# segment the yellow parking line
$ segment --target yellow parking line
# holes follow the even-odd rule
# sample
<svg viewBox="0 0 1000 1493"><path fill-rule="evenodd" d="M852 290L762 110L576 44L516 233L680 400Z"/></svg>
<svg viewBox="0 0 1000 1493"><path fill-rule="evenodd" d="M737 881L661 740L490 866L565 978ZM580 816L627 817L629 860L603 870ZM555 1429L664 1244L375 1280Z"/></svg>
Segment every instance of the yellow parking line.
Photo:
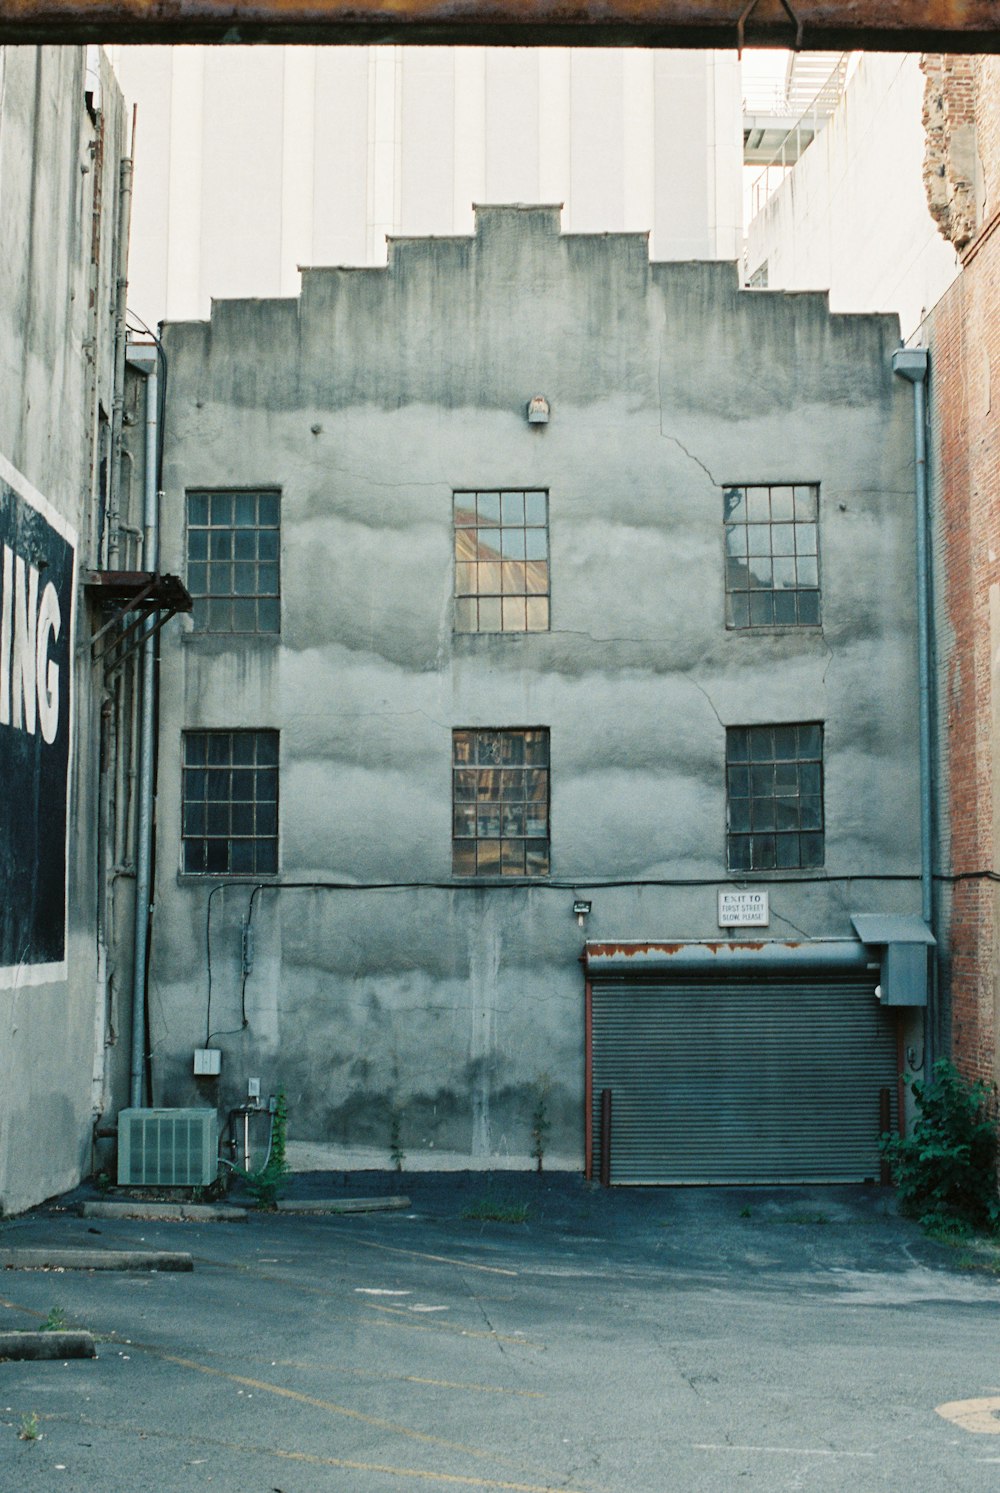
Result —
<svg viewBox="0 0 1000 1493"><path fill-rule="evenodd" d="M163 1361L246 1387L285 1398L421 1442L442 1447L473 1457L507 1461L492 1452L419 1431L413 1428L377 1417L283 1386L240 1375L165 1352L156 1348L145 1348Z"/></svg>
<svg viewBox="0 0 1000 1493"><path fill-rule="evenodd" d="M439 1320L429 1323L414 1322L407 1309L369 1302L364 1303L370 1310L404 1318L405 1322L393 1322L384 1325L403 1326L422 1331L449 1332L472 1338L484 1338L514 1345L539 1348L543 1345L530 1341L523 1336L502 1334L493 1330L469 1329L463 1328L457 1323Z"/></svg>
<svg viewBox="0 0 1000 1493"><path fill-rule="evenodd" d="M509 1268L484 1265L464 1260L419 1251L409 1250L387 1245L354 1234L338 1231L337 1237L350 1239L371 1248L411 1258L453 1265L461 1268L511 1277L518 1277L519 1271Z"/></svg>

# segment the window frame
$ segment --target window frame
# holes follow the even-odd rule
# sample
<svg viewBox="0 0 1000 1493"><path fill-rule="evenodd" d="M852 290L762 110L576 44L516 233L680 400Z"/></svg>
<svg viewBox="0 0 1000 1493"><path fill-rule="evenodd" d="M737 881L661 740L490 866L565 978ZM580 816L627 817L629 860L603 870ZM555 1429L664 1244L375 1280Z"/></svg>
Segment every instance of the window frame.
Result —
<svg viewBox="0 0 1000 1493"><path fill-rule="evenodd" d="M729 482L722 487L722 540L725 630L743 633L780 630L805 631L822 629L821 504L820 481ZM753 559L770 567L771 579L769 586L751 584ZM794 569L794 582L776 585L773 575L777 567ZM768 552L750 555L750 543L763 541L759 531L768 530ZM734 494L742 494L744 517L733 519L731 504ZM799 577L802 568L815 571L815 581L800 582ZM733 584L735 568L743 562L743 584ZM767 518L760 517L761 493L767 493ZM775 518L775 502L790 505L790 517L779 508ZM754 618L755 602L770 615ZM792 615L778 616L778 599ZM814 549L809 550L807 529L812 528ZM733 541L740 534L743 540L742 552ZM776 549L776 531L785 531ZM816 614L803 617L803 610ZM751 516L751 501L756 505Z"/></svg>
<svg viewBox="0 0 1000 1493"><path fill-rule="evenodd" d="M826 862L825 767L825 726L821 720L730 725L725 728L726 868L734 876L772 875L798 871L808 872L823 868ZM795 836L798 859L790 860L779 852L779 841L789 844ZM765 784L770 773L771 791L754 790L754 772L759 785ZM744 860L733 852L744 842L749 850ZM794 732L795 755L789 755L789 732ZM765 754L765 733L770 733L770 752ZM746 788L746 793L733 791L734 784ZM767 840L773 841L773 854L768 853ZM761 840L759 851L754 847L755 836ZM759 741L756 750L752 740L755 732ZM803 733L810 733L803 748ZM745 813L737 806L746 803Z"/></svg>
<svg viewBox="0 0 1000 1493"><path fill-rule="evenodd" d="M453 633L457 636L503 635L526 635L551 631L551 600L550 490L546 487L453 488L451 520L453 559ZM498 552L485 560L479 552L479 534L485 531L498 534ZM545 590L528 588L529 567L533 564L545 566ZM527 498L541 498L545 517L541 522L528 520ZM529 541L529 535L544 535L544 555L528 554L528 549L538 547ZM492 610L495 603L497 625L483 625L483 602ZM507 602L515 619L520 607L524 620L523 626L514 621L506 625ZM462 554L462 536L474 535L472 551ZM533 612L536 616L544 609L544 623L528 621ZM459 522L459 514L473 514L472 521ZM521 498L521 520L516 517L516 499ZM517 589L517 571L520 566L522 589ZM510 500L511 517L507 517L505 499ZM471 500L471 506L460 507L460 499ZM468 618L474 610L475 625L468 625ZM495 582L481 588L480 579ZM496 519L490 513L495 498ZM486 500L489 508L481 508L481 500Z"/></svg>
<svg viewBox="0 0 1000 1493"><path fill-rule="evenodd" d="M260 880L275 877L280 873L280 731L271 727L182 729L180 744L180 824L179 847L180 875L199 879L240 877ZM226 843L226 868L209 864L208 845ZM251 831L233 830L234 809L250 810ZM252 846L247 865L233 866L233 844ZM226 760L211 761L212 751L211 738L218 742L225 737L229 738ZM229 774L228 795L209 792L213 775ZM188 865L188 845L202 845L202 867ZM228 829L210 826L210 813L226 810ZM243 776L240 788L252 787L251 795L235 797L233 779L238 772ZM273 798L260 791L263 774L273 775ZM204 776L203 797L190 791L200 774ZM234 749L237 737L245 743L253 737L252 751ZM189 828L201 807L202 830ZM205 738L204 751L189 750L198 738ZM257 847L273 847L273 853L262 860ZM252 786L245 782L247 774L253 774ZM273 829L261 829L272 818Z"/></svg>
<svg viewBox="0 0 1000 1493"><path fill-rule="evenodd" d="M185 490L184 529L185 579L193 600L192 633L201 636L237 637L266 639L281 636L281 576L282 490L276 486L248 487L192 487ZM255 499L255 517L253 523L236 523L237 501ZM213 499L230 500L231 520L215 522L213 515ZM228 566L230 589L210 589L213 570ZM236 571L253 567L253 589L236 591ZM229 608L230 626L219 626L211 618L214 604ZM234 625L238 608L253 607L254 626ZM254 535L253 554L237 555L237 536ZM274 499L275 522L261 522L261 499ZM206 521L192 522L192 507L197 500L207 500ZM261 571L273 568L275 590L261 590ZM261 626L261 612L264 605L273 608L274 626ZM229 535L228 554L216 553L215 536ZM193 554L193 536L205 534L204 554ZM275 543L264 545L260 536L274 533ZM205 571L204 589L200 589L200 570ZM205 621L199 620L203 606ZM273 547L274 553L261 553Z"/></svg>
<svg viewBox="0 0 1000 1493"><path fill-rule="evenodd" d="M463 883L484 879L542 881L551 877L551 732L548 726L477 726L452 727L451 738L451 814L452 876ZM543 806L543 833L532 833L529 827L531 809ZM474 869L462 869L459 858L461 847L473 847ZM483 816L495 816L497 833L479 833ZM494 791L488 796L480 792L480 784L488 773L499 781L487 785ZM536 847L544 863L529 870L529 854ZM544 785L544 798L538 798L531 790L531 776ZM496 844L496 857L480 857L480 846ZM458 833L461 823L474 825L472 833ZM464 745L471 745L471 756L463 754ZM504 752L505 740L512 742L509 752ZM496 738L496 751L492 750L490 738ZM514 737L520 739L519 751L513 744ZM472 738L471 743L463 743L462 738ZM505 857L505 845L512 848Z"/></svg>

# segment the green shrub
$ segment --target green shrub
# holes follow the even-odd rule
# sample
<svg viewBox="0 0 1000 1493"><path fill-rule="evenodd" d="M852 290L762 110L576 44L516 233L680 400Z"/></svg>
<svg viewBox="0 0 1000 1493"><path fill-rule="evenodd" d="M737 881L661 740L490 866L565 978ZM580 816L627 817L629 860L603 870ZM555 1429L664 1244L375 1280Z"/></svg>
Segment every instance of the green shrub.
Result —
<svg viewBox="0 0 1000 1493"><path fill-rule="evenodd" d="M903 1213L919 1218L924 1227L939 1231L963 1225L994 1231L1000 1224L1000 1203L997 1196L997 1137L995 1092L987 1083L966 1081L949 1060L943 1058L934 1065L930 1081L910 1081L919 1113L909 1136L882 1136L882 1152L890 1166Z"/></svg>
<svg viewBox="0 0 1000 1493"><path fill-rule="evenodd" d="M290 1171L286 1156L287 1124L288 1113L286 1097L283 1090L278 1091L273 1121L270 1152L264 1168L245 1174L246 1185L258 1209L265 1211L274 1211Z"/></svg>

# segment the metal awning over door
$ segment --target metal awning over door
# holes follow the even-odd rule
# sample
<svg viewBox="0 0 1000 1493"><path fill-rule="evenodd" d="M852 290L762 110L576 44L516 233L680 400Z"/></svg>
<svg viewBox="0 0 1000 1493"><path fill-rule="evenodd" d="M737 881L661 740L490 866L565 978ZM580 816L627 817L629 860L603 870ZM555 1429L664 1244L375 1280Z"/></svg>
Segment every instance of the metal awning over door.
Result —
<svg viewBox="0 0 1000 1493"><path fill-rule="evenodd" d="M892 1016L881 1008L875 996L876 971L805 968L798 972L641 973L636 970L591 972L592 1126L597 1146L602 1088L612 1093L611 1182L622 1184L855 1182L879 1178L880 1093L887 1088L895 1126L897 1073L895 1028Z"/></svg>

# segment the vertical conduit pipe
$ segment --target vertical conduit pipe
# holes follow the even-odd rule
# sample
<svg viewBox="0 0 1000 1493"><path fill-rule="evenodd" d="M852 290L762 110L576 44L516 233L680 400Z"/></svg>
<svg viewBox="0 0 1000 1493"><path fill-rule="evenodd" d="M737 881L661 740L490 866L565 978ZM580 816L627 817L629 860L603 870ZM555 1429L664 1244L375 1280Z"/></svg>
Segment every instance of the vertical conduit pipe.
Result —
<svg viewBox="0 0 1000 1493"><path fill-rule="evenodd" d="M916 564L918 640L921 867L921 915L929 928L933 923L932 842L932 774L929 564L929 513L927 463L927 418L926 385L929 363L928 350L924 347L896 349L892 362L894 372L912 384L914 395L915 490L916 504ZM929 968L924 1073L929 1074L935 1058L936 1028L935 980Z"/></svg>
<svg viewBox="0 0 1000 1493"><path fill-rule="evenodd" d="M133 1108L142 1106L146 1040L145 993L150 904L153 801L155 698L155 639L148 630L142 648L135 908L130 1087L130 1103ZM129 360L145 374L144 545L144 568L152 572L158 569L158 407L159 399L157 349L133 348ZM149 623L150 630L156 621L155 613Z"/></svg>
<svg viewBox="0 0 1000 1493"><path fill-rule="evenodd" d="M118 258L116 278L114 369L107 527L106 534L108 565L110 569L118 569L120 537L121 467L126 349L127 270L130 235L133 177L133 168L137 107L133 105L132 136L129 155L120 162L119 181Z"/></svg>

